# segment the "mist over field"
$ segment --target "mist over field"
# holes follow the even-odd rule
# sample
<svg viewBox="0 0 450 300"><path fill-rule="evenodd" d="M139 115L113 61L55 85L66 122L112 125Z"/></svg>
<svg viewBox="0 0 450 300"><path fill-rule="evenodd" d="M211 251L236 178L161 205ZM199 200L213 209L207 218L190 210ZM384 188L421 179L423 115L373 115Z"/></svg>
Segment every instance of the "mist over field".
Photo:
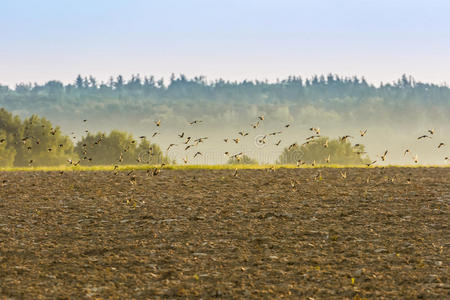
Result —
<svg viewBox="0 0 450 300"><path fill-rule="evenodd" d="M350 142L365 144L368 156L379 164L414 164L412 157L417 154L420 164L447 164L444 158L449 156L450 130L450 90L448 86L419 82L405 75L394 82L377 85L370 84L362 77L346 77L330 74L308 78L293 76L272 82L255 80L227 81L221 79L209 80L202 76L191 78L181 75L173 76L167 80L146 76L135 75L131 78L115 77L106 82L98 82L93 76L76 78L72 84L65 84L56 80L42 84L19 84L14 87L0 86L0 106L23 118L36 114L59 126L64 134L76 137L75 142L88 132L95 133L99 131L107 133L114 129L131 133L136 137L144 135L153 143L158 144L169 157L181 163L184 156L200 151L204 154L188 161L193 164L213 164L226 163L225 151L232 153L242 152L261 163L275 163L283 149L295 142L302 144L312 133L310 127L320 128L320 135L335 138L346 135L351 135ZM184 139L177 137L183 132L194 139L204 137L209 137L194 149L185 151ZM435 129L432 138L416 139L420 136L427 134L429 129ZM279 131L283 133L266 137L266 143L257 142L265 135ZM257 116L264 116L264 121L260 121L257 128L252 127L258 120ZM379 157L388 149L386 161L382 162ZM360 129L368 131L364 137L360 137ZM189 125L193 120L202 120L199 124ZM239 131L248 132L247 136L238 135ZM234 143L232 138L240 138L239 144ZM436 148L440 142L446 143L444 147ZM404 156L405 149L409 149L410 153ZM177 145L165 150L172 143ZM161 126L154 125L160 119ZM280 140L279 146L274 145Z"/></svg>

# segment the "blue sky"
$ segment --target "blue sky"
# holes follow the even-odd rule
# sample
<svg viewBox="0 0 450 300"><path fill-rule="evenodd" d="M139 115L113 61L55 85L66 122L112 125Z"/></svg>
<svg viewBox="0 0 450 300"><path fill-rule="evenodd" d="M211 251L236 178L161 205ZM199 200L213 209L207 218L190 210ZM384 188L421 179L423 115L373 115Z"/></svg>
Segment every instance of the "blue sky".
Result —
<svg viewBox="0 0 450 300"><path fill-rule="evenodd" d="M419 80L438 83L450 83L450 1L380 0L375 1L355 0L342 1L246 0L235 1L175 0L154 1L134 0L113 1L99 0L39 0L0 0L0 83L12 86L19 82L42 82L54 79L71 82L77 74L90 75L106 81L109 76L139 74L169 77L171 73L183 73L189 76L204 75L210 80L221 77L229 80L285 78L290 74L308 76L325 73L365 76L372 83L392 81L405 73Z"/></svg>

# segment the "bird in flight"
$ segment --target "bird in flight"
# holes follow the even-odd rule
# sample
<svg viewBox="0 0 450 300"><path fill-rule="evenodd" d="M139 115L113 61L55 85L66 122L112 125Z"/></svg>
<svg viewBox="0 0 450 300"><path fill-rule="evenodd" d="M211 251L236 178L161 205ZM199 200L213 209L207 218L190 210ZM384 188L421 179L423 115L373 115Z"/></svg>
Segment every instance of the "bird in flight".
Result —
<svg viewBox="0 0 450 300"><path fill-rule="evenodd" d="M364 137L367 132L367 129L363 130L360 130L360 136L363 137Z"/></svg>
<svg viewBox="0 0 450 300"><path fill-rule="evenodd" d="M183 138L184 136L184 132L180 133L182 134L178 134L179 138Z"/></svg>
<svg viewBox="0 0 450 300"><path fill-rule="evenodd" d="M416 163L418 163L418 155L417 154L413 157L413 161Z"/></svg>
<svg viewBox="0 0 450 300"><path fill-rule="evenodd" d="M445 145L442 141L438 146L437 148L441 148L441 147L445 146Z"/></svg>
<svg viewBox="0 0 450 300"><path fill-rule="evenodd" d="M433 129L429 129L428 131L432 136L435 132L434 127Z"/></svg>
<svg viewBox="0 0 450 300"><path fill-rule="evenodd" d="M281 142L281 140L280 140L276 143L274 144L277 146L279 146Z"/></svg>
<svg viewBox="0 0 450 300"><path fill-rule="evenodd" d="M195 120L191 122L189 122L189 126L190 125L198 124L202 122L201 120Z"/></svg>
<svg viewBox="0 0 450 300"><path fill-rule="evenodd" d="M172 147L177 145L175 144L170 144L167 149L167 151Z"/></svg>
<svg viewBox="0 0 450 300"><path fill-rule="evenodd" d="M366 166L370 167L372 165L376 163L378 161L374 160L376 161L373 161L369 163L366 164Z"/></svg>
<svg viewBox="0 0 450 300"><path fill-rule="evenodd" d="M387 153L388 153L388 151L387 149L381 157L379 157L383 160L381 161L385 161Z"/></svg>
<svg viewBox="0 0 450 300"><path fill-rule="evenodd" d="M408 153L410 153L410 150L408 149L407 148L404 152L404 156Z"/></svg>
<svg viewBox="0 0 450 300"><path fill-rule="evenodd" d="M202 154L201 152L197 152L194 154L194 158L199 155L203 155Z"/></svg>
<svg viewBox="0 0 450 300"><path fill-rule="evenodd" d="M421 135L423 136L419 136L417 139L419 140L425 138L432 138L430 136L426 135Z"/></svg>
<svg viewBox="0 0 450 300"><path fill-rule="evenodd" d="M318 136L320 133L320 128L317 128L313 127L308 130L315 132Z"/></svg>
<svg viewBox="0 0 450 300"><path fill-rule="evenodd" d="M262 121L264 120L264 115L260 115L262 116L258 116L258 119Z"/></svg>
<svg viewBox="0 0 450 300"><path fill-rule="evenodd" d="M347 140L349 138L353 138L353 137L349 135L344 135L346 136L340 137L340 141L343 142Z"/></svg>
<svg viewBox="0 0 450 300"><path fill-rule="evenodd" d="M154 121L155 125L159 127L161 123L161 122L159 119L158 121Z"/></svg>
<svg viewBox="0 0 450 300"><path fill-rule="evenodd" d="M288 148L288 151L292 150L293 148L298 146L298 144L296 143L291 144Z"/></svg>

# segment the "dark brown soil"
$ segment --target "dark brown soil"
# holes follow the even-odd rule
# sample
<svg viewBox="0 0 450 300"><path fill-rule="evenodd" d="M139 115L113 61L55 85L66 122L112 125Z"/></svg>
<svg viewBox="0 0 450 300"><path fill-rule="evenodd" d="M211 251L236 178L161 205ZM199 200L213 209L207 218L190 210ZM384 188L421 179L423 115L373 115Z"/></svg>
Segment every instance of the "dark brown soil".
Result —
<svg viewBox="0 0 450 300"><path fill-rule="evenodd" d="M41 299L109 298L114 299L205 298L265 299L382 298L427 298L442 299L450 297L449 265L450 232L449 228L450 168L372 168L366 169L282 169L271 172L264 170L240 170L236 178L231 170L163 170L158 176L150 177L143 171L135 171L135 185L125 171L116 176L111 172L6 172L0 174L0 299Z"/></svg>

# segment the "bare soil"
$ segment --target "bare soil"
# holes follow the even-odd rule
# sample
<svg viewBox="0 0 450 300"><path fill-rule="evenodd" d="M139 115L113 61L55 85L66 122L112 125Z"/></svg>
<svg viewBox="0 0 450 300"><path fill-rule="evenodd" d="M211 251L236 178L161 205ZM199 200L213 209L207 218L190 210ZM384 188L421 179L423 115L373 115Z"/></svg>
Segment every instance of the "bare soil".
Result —
<svg viewBox="0 0 450 300"><path fill-rule="evenodd" d="M450 168L372 168L368 169L312 169L240 170L235 178L232 170L162 170L158 176L147 176L146 171L122 172L115 176L112 172L0 172L0 299L80 299L97 298L124 299L197 298L272 299L377 298L381 299L410 298L442 299L450 297L449 264L450 232L449 228ZM134 174L137 180L129 181Z"/></svg>

